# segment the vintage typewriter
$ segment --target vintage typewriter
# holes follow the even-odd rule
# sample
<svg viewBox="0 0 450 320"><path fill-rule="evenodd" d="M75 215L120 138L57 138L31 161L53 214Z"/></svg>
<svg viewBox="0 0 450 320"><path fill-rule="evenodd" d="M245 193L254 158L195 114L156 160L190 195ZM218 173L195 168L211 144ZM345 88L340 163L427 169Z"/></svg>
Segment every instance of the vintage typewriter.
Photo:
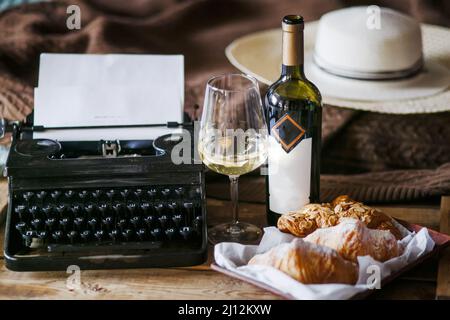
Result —
<svg viewBox="0 0 450 320"><path fill-rule="evenodd" d="M7 215L5 247L5 261L8 268L16 271L65 270L70 265L76 265L83 269L185 266L203 263L206 258L207 237L206 233L205 188L203 165L194 162L176 165L171 161L170 150L183 138L179 133L146 140L112 141L78 141L60 142L53 140L32 138L33 131L46 129L33 126L30 117L26 123L16 123L11 126L13 136L11 149L6 166L9 188L9 203ZM179 123L169 123L166 125L177 127Z"/></svg>

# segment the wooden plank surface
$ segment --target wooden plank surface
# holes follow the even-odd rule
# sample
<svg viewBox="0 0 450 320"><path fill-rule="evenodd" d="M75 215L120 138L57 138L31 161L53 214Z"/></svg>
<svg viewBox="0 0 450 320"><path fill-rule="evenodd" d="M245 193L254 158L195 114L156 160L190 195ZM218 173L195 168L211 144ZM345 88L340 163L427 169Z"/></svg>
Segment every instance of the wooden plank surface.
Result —
<svg viewBox="0 0 450 320"><path fill-rule="evenodd" d="M80 271L81 286L73 288L67 285L69 275L64 272L28 272L18 273L7 270L2 263L0 267L0 299L144 299L273 299L278 299L274 295L243 282L218 273L211 270L203 271L176 269L140 269L118 270Z"/></svg>
<svg viewBox="0 0 450 320"><path fill-rule="evenodd" d="M278 297L244 282L230 278L214 271L210 270L209 265L212 260L212 250L210 246L208 261L200 266L184 268L155 269L107 270L97 270L93 271L81 270L80 277L81 285L75 289L71 289L66 286L67 279L70 275L64 272L13 272L6 269L4 265L3 251L0 257L0 299L278 299ZM377 299L410 299L433 298L435 293L436 262L431 262L412 271L400 279L379 291L375 292L372 298ZM435 208L409 207L405 209L397 206L382 206L382 210L396 217L428 226L435 226L439 220L439 210ZM209 224L213 225L230 220L231 215L229 202L212 199L208 199ZM241 203L241 220L251 222L264 227L265 221L265 206L261 204ZM0 244L3 248L3 232L0 232Z"/></svg>
<svg viewBox="0 0 450 320"><path fill-rule="evenodd" d="M450 248L447 248L442 254L439 264L437 283L436 294L436 299L450 299ZM441 232L445 233L450 234L450 196L442 197L441 206Z"/></svg>

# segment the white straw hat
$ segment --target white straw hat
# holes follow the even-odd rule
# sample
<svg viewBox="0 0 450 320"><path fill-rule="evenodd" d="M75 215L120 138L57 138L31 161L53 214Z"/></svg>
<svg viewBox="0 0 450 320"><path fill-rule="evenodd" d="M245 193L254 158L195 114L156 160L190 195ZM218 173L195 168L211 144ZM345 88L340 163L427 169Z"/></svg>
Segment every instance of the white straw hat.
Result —
<svg viewBox="0 0 450 320"><path fill-rule="evenodd" d="M450 110L450 30L446 28L418 23L409 17L390 9L381 8L378 22L369 27L367 7L352 7L331 12L323 15L319 22L305 22L305 74L321 91L324 103L332 105L370 111L398 114L436 112ZM240 70L254 76L263 83L270 84L278 79L281 68L281 29L273 29L245 36L234 41L226 49L226 54L231 63Z"/></svg>

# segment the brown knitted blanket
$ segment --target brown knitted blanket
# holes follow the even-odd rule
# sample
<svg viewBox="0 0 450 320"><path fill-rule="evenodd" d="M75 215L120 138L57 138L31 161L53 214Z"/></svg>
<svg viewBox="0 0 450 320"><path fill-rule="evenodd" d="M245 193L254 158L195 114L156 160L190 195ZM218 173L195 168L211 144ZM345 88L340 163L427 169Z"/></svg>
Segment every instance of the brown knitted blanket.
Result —
<svg viewBox="0 0 450 320"><path fill-rule="evenodd" d="M307 21L318 19L325 12L348 5L361 4L361 1L316 0L292 1L286 0L108 0L65 0L20 6L0 14L0 116L9 119L21 119L33 109L33 88L36 84L39 56L41 52L112 53L153 53L166 54L181 53L185 55L186 71L186 102L185 109L193 119L199 116L201 109L193 107L202 103L205 82L210 76L235 70L227 61L224 54L224 47L237 37L256 31L278 26L282 16L288 13L301 13ZM334 195L346 193L364 201L375 202L416 201L433 201L443 194L450 194L450 113L422 115L388 115L355 111L325 106L323 125L324 135L322 188L323 200L328 200ZM397 0L393 1L371 1L367 3L385 5L409 13L424 22L450 26L450 7L448 1ZM250 201L264 201L264 186L262 177L252 176L243 178L242 197ZM67 6L76 3L81 7L81 30L68 30L66 26ZM227 197L228 191L218 177L209 177L208 193L218 197Z"/></svg>

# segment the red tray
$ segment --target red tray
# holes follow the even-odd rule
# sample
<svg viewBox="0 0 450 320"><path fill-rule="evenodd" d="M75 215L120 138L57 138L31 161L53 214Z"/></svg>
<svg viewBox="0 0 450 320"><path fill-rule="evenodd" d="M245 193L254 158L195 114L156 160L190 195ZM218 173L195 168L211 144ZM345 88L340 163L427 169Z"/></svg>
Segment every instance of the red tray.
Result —
<svg viewBox="0 0 450 320"><path fill-rule="evenodd" d="M382 281L381 285L384 286L396 278L420 264L426 260L436 255L444 248L450 244L450 236L428 228L429 234L436 244L432 251L422 256L410 264L393 273L384 279ZM282 292L266 284L242 275L237 274L231 271L221 267L214 263L212 263L210 268L226 275L249 283L288 300L294 300L295 298L288 294ZM404 221L396 219L397 221L407 228L410 231L418 232L425 227L414 224L410 224ZM349 299L361 299L365 298L375 291L374 290L368 289L355 295Z"/></svg>

